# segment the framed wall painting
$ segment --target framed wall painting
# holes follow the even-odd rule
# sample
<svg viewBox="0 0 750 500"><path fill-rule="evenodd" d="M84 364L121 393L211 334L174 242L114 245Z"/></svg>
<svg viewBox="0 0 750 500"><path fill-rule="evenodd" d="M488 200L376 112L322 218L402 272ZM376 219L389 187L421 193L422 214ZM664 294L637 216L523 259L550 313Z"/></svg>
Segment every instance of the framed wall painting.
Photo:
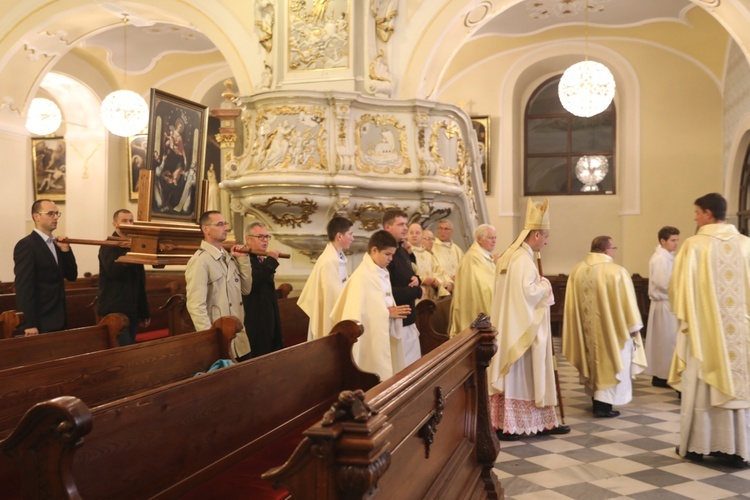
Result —
<svg viewBox="0 0 750 500"><path fill-rule="evenodd" d="M479 157L478 161L483 181L484 192L489 194L490 190L490 147L490 118L487 116L479 116L475 117L471 117L472 125L477 136L479 151Z"/></svg>
<svg viewBox="0 0 750 500"><path fill-rule="evenodd" d="M128 158L129 198L132 201L138 201L138 182L140 171L146 167L147 151L147 134L139 134L129 138Z"/></svg>
<svg viewBox="0 0 750 500"><path fill-rule="evenodd" d="M64 201L66 192L66 146L64 138L60 137L38 138L32 139L32 164L35 200L48 199L55 201Z"/></svg>
<svg viewBox="0 0 750 500"><path fill-rule="evenodd" d="M151 189L151 209L148 220L163 220L177 222L198 222L203 199L202 182L204 175L204 162L208 117L207 106L203 105L151 88L147 150L147 168L153 171L153 181Z"/></svg>

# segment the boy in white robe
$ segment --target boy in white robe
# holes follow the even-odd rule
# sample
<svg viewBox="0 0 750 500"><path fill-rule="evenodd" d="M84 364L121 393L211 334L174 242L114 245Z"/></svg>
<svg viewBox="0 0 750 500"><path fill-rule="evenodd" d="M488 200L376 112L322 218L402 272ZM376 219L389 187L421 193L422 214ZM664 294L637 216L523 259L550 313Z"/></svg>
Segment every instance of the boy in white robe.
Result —
<svg viewBox="0 0 750 500"><path fill-rule="evenodd" d="M397 306L392 295L389 273L386 268L392 259L398 244L395 238L388 232L382 230L374 233L368 243L368 251L359 267L355 271L347 282L331 314L331 319L334 324L343 320L355 320L361 322L365 331L353 348L353 359L361 370L378 374L383 381L407 366L402 341L402 319L408 316L411 310L410 306L406 305Z"/></svg>
<svg viewBox="0 0 750 500"><path fill-rule="evenodd" d="M308 340L313 340L327 335L335 324L331 321L330 314L343 289L348 278L347 267L347 259L344 253L350 246L353 241L353 223L348 219L341 217L333 217L327 225L327 233L329 241L325 249L316 262L298 300L297 304L309 316Z"/></svg>
<svg viewBox="0 0 750 500"><path fill-rule="evenodd" d="M668 288L674 264L675 252L679 243L679 231L676 227L664 226L658 233L659 244L649 262L649 279L648 294L651 301L649 311L646 341L645 346L648 366L644 374L652 376L652 385L659 387L668 387L667 380L676 342L678 325L676 316L672 312L668 299Z"/></svg>

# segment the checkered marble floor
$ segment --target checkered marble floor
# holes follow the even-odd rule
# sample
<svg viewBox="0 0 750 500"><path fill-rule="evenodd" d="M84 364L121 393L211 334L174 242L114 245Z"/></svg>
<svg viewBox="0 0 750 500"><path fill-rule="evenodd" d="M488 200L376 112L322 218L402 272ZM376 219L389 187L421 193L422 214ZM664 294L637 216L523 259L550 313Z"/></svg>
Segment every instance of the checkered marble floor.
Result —
<svg viewBox="0 0 750 500"><path fill-rule="evenodd" d="M572 430L568 435L523 438L515 442L501 442L501 451L497 458L495 469L508 499L534 500L575 499L597 500L602 499L711 499L750 498L750 467L740 470L723 465L707 456L700 465L683 459L674 452L678 442L680 401L675 390L651 386L651 377L640 375L634 383L634 397L630 404L616 407L622 414L615 418L594 418L591 411L591 401L579 383L577 370L558 353L558 371L562 389L566 423ZM560 353L559 339L555 339L556 352Z"/></svg>

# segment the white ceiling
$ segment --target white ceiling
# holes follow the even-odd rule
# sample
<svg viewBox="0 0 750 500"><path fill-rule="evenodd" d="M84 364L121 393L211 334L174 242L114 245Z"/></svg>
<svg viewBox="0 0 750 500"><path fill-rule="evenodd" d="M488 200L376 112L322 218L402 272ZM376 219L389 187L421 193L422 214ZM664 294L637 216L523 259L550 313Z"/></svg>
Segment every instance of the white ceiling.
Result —
<svg viewBox="0 0 750 500"><path fill-rule="evenodd" d="M586 23L586 4L589 8L588 25L620 28L640 25L652 22L661 22L665 21L684 22L685 13L691 8L698 8L688 0L527 0L508 9L483 25L474 36L493 34L509 36L524 36L567 25L581 25Z"/></svg>

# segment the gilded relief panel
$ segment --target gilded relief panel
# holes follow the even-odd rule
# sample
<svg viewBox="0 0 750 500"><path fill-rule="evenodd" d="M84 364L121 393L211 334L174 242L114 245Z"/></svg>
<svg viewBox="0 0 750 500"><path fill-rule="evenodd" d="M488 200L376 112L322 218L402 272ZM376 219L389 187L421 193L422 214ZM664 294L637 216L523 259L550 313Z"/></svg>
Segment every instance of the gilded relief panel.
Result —
<svg viewBox="0 0 750 500"><path fill-rule="evenodd" d="M357 152L356 157L356 163L358 171L365 172L407 174L411 172L410 161L408 155L406 133L405 127L393 116L388 116L364 114L360 117L355 129L355 136Z"/></svg>
<svg viewBox="0 0 750 500"><path fill-rule="evenodd" d="M350 23L350 10L349 0L288 0L289 24L288 62L290 70L304 70L341 69L349 67Z"/></svg>
<svg viewBox="0 0 750 500"><path fill-rule="evenodd" d="M327 134L325 121L325 109L311 106L281 106L259 110L255 123L255 139L252 148L250 170L282 169L311 170L327 170L326 148Z"/></svg>
<svg viewBox="0 0 750 500"><path fill-rule="evenodd" d="M463 183L466 176L466 167L468 156L460 129L454 121L450 120L440 120L433 123L432 128L429 145L430 156L436 165L440 175L452 177Z"/></svg>

